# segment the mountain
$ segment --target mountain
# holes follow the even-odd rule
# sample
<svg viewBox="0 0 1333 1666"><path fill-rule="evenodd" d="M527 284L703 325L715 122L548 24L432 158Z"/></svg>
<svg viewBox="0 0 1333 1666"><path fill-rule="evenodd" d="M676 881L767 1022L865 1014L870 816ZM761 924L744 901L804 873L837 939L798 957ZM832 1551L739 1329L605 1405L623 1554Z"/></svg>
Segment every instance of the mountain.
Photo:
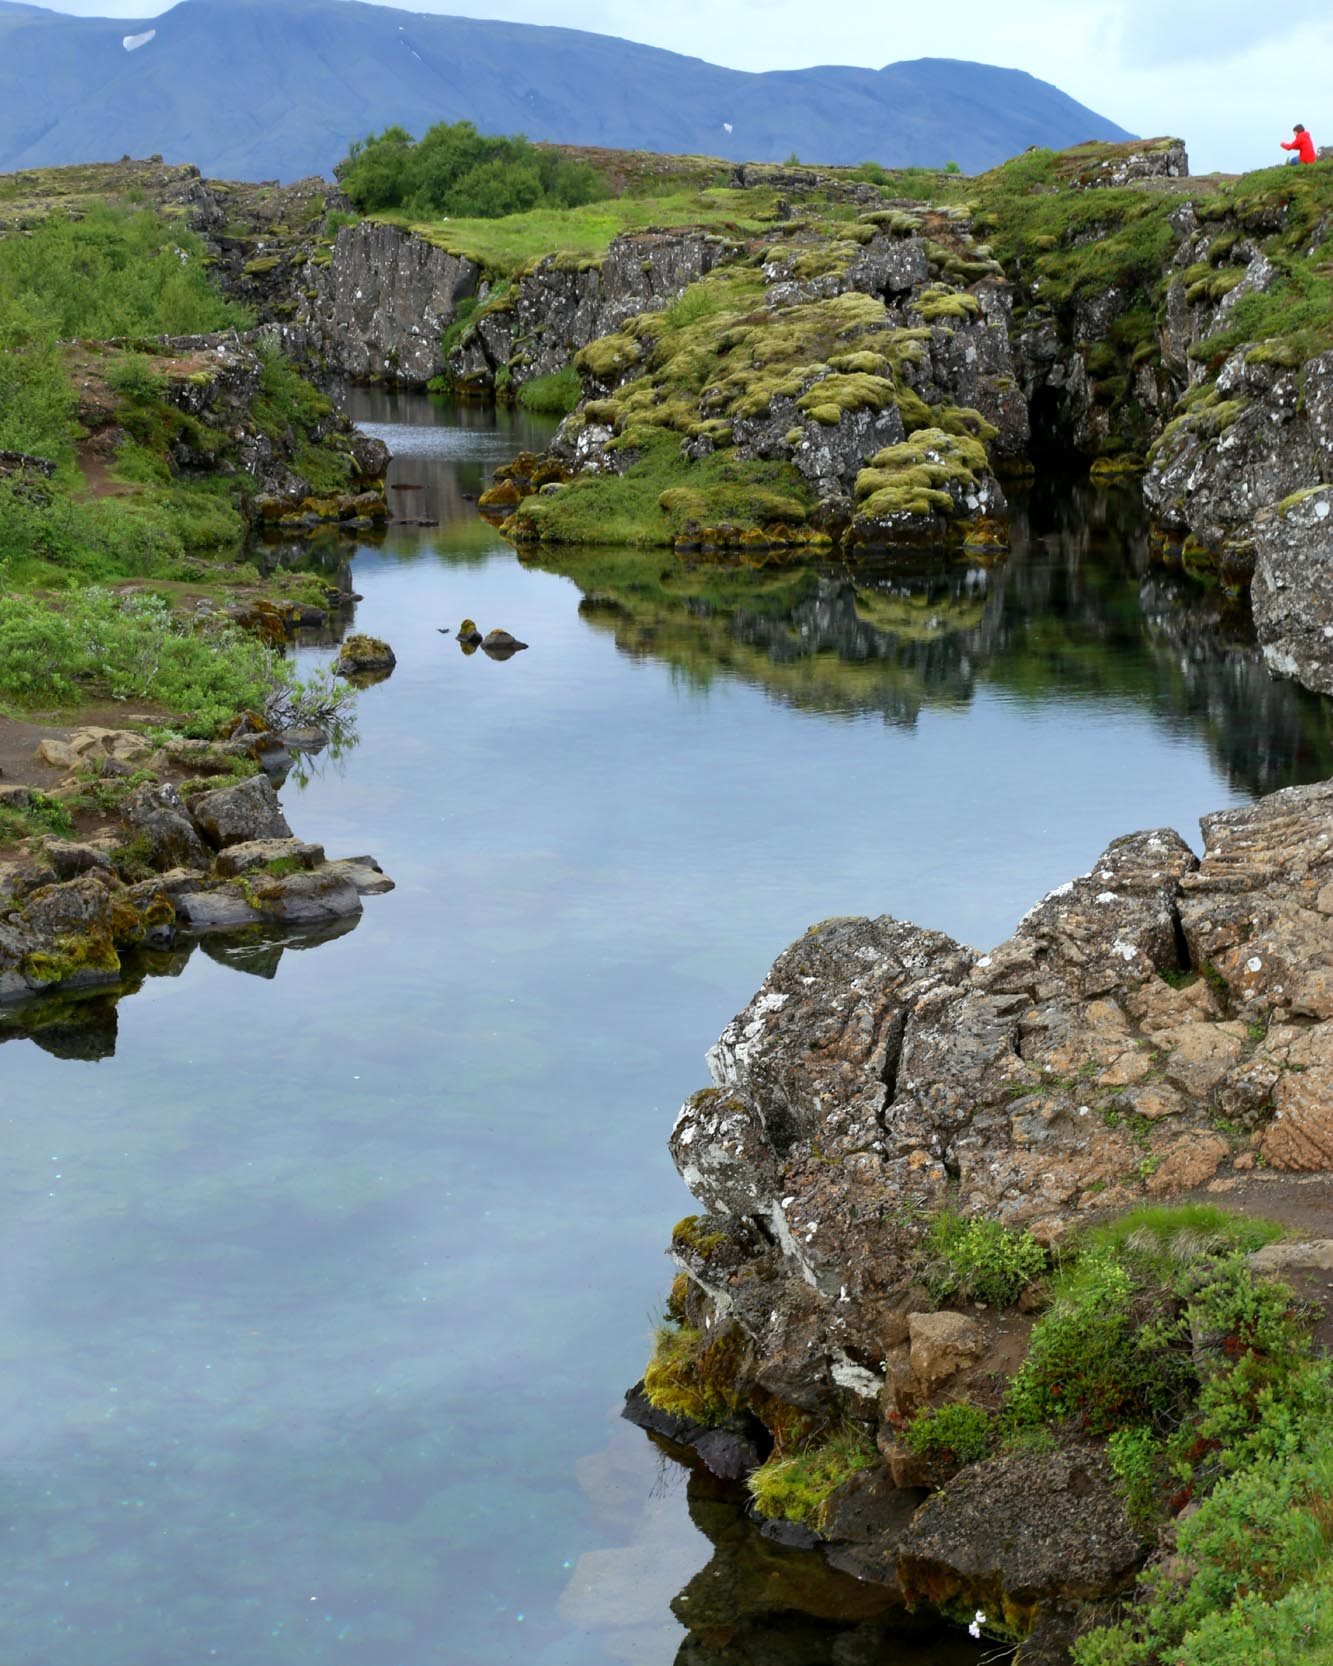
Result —
<svg viewBox="0 0 1333 1666"><path fill-rule="evenodd" d="M161 16L140 21L78 18L0 0L0 170L162 153L168 161L195 161L207 175L251 179L328 173L353 140L395 122L418 135L435 122L469 119L485 132L522 132L534 140L717 155L736 160L780 160L793 153L811 162L938 166L954 160L967 172L979 171L1034 144L1057 148L1094 138L1129 138L1121 128L1026 73L957 60L924 59L875 70L830 66L755 75L614 38L572 30L422 14L342 0L185 0Z"/></svg>

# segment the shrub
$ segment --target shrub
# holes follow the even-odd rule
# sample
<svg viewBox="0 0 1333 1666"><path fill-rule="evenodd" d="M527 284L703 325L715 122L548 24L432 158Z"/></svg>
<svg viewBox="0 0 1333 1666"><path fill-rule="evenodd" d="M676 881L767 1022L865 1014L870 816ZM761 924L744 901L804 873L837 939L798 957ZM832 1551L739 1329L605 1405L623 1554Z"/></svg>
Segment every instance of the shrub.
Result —
<svg viewBox="0 0 1333 1666"><path fill-rule="evenodd" d="M345 193L364 213L403 207L424 218L440 215L497 218L543 206L576 207L609 196L609 190L590 166L565 157L557 150L533 145L523 137L484 136L468 121L435 124L418 141L398 125L354 143L335 171Z"/></svg>
<svg viewBox="0 0 1333 1666"><path fill-rule="evenodd" d="M1011 1305L1026 1287L1046 1272L1049 1260L1045 1249L1027 1232L1015 1233L995 1220L967 1219L948 1211L933 1222L926 1241L927 1256L926 1283L936 1304L955 1298L971 1299L996 1308Z"/></svg>
<svg viewBox="0 0 1333 1666"><path fill-rule="evenodd" d="M54 602L16 594L0 594L0 694L25 707L66 705L90 696L156 699L180 714L185 733L207 737L237 711L261 706L270 687L281 678L273 654L257 639L229 628L196 627L175 618L161 599L143 594L124 599L96 586Z"/></svg>
<svg viewBox="0 0 1333 1666"><path fill-rule="evenodd" d="M1053 1423L1075 1417L1088 1432L1104 1435L1118 1428L1177 1417L1188 1403L1194 1379L1180 1305L1168 1292L1139 1285L1129 1270L1106 1249L1097 1249L1083 1256L1057 1289L1052 1306L1033 1329L1027 1356L1012 1380L1005 1407L1014 1424Z"/></svg>
<svg viewBox="0 0 1333 1666"><path fill-rule="evenodd" d="M962 1465L984 1458L991 1448L994 1422L992 1415L983 1408L966 1402L957 1402L937 1409L921 1412L902 1430L901 1439L909 1449L920 1454L950 1456Z"/></svg>

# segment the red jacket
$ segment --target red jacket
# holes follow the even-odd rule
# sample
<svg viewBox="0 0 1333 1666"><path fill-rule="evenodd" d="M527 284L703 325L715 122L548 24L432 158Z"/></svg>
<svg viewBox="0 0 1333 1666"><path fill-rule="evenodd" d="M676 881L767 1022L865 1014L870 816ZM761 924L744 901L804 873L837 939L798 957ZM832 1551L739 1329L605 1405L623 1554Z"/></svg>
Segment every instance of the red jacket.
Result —
<svg viewBox="0 0 1333 1666"><path fill-rule="evenodd" d="M1299 162L1304 163L1314 163L1316 159L1316 153L1314 143L1309 131L1301 130L1291 142L1281 141L1281 147L1285 150L1295 150L1299 152Z"/></svg>

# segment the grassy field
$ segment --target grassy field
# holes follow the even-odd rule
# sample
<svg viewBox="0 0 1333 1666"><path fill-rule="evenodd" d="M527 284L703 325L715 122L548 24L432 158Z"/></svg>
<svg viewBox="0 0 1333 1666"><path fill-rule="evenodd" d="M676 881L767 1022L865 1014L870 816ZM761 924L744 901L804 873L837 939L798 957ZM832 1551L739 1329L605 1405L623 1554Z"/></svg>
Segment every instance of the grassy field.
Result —
<svg viewBox="0 0 1333 1666"><path fill-rule="evenodd" d="M606 200L573 209L539 209L498 219L456 219L428 222L418 221L399 210L374 217L410 230L436 246L471 259L492 273L513 274L549 254L595 264L605 255L613 239L627 232L686 227L753 235L772 219L776 192L712 188L660 196L629 196Z"/></svg>

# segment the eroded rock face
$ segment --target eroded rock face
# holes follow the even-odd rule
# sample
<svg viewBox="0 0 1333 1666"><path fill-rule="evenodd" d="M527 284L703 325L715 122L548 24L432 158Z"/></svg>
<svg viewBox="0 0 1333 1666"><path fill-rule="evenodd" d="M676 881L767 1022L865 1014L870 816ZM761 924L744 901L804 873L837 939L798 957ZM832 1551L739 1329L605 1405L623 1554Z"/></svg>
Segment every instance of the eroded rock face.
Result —
<svg viewBox="0 0 1333 1666"><path fill-rule="evenodd" d="M1333 695L1333 487L1324 485L1303 494L1287 505L1276 505L1262 512L1255 522L1255 570L1250 592L1255 626L1268 666L1281 675L1290 676L1316 692Z"/></svg>
<svg viewBox="0 0 1333 1666"><path fill-rule="evenodd" d="M307 294L297 320L311 345L318 345L331 372L360 380L388 380L423 385L443 368L439 340L461 300L477 295L481 274L475 262L446 253L422 239L393 226L364 222L339 231L328 265L309 264L302 277Z"/></svg>
<svg viewBox="0 0 1333 1666"><path fill-rule="evenodd" d="M1143 484L1144 498L1158 523L1167 529L1189 534L1210 550L1253 540L1256 516L1333 474L1333 352L1312 359L1300 373L1240 348L1227 359L1207 397L1169 424L1152 450Z"/></svg>
<svg viewBox="0 0 1333 1666"><path fill-rule="evenodd" d="M985 954L891 917L826 921L790 947L708 1057L714 1084L685 1103L670 1140L675 1163L708 1214L673 1240L673 1253L703 1301L704 1318L741 1329L755 1386L786 1404L831 1417L838 1406L881 1419L886 1448L897 1451L892 1414L940 1400L981 1370L1001 1339L988 1319L978 1331L971 1314L935 1313L919 1284L922 1223L945 1204L1056 1240L1087 1215L1228 1182L1233 1164L1317 1170L1333 1162L1333 785L1293 789L1205 820L1202 864L1171 829L1117 839L1088 872L1044 897L1007 941Z"/></svg>

